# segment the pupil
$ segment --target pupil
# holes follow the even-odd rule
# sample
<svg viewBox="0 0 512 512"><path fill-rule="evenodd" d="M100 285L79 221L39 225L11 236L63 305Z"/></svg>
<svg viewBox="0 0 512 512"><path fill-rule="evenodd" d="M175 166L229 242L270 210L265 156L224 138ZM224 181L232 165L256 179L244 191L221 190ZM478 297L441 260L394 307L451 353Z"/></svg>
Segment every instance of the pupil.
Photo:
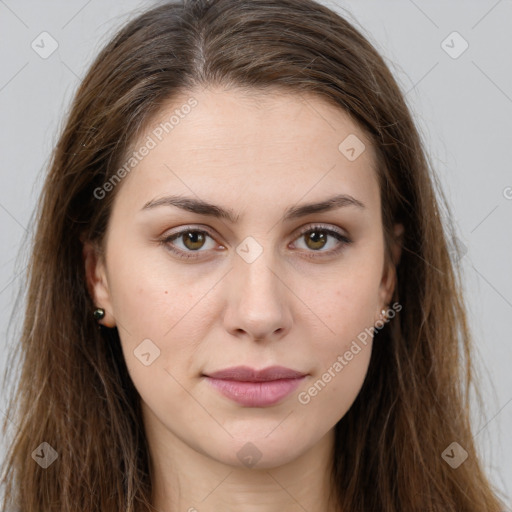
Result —
<svg viewBox="0 0 512 512"><path fill-rule="evenodd" d="M202 243L203 235L204 234L197 232L188 232L186 236L186 240L185 244L188 248L188 243L190 241L193 245L197 243L199 243L195 239L199 237L199 238ZM189 247L190 248L198 248L196 247ZM201 243L198 245L201 246Z"/></svg>
<svg viewBox="0 0 512 512"><path fill-rule="evenodd" d="M309 238L312 239L314 244L316 244L320 243L320 247L316 247L319 248L323 247L324 244L325 246L325 234L314 231L310 233Z"/></svg>

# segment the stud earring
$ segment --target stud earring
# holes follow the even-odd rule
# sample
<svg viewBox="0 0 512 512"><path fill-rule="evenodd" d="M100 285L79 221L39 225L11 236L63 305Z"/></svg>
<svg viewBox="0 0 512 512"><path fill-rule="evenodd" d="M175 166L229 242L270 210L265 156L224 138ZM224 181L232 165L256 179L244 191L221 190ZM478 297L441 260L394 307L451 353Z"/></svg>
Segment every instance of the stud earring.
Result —
<svg viewBox="0 0 512 512"><path fill-rule="evenodd" d="M387 310L383 309L381 310L381 314L384 320L387 320Z"/></svg>
<svg viewBox="0 0 512 512"><path fill-rule="evenodd" d="M94 318L98 321L104 318L105 314L105 310L102 308L96 308L93 313Z"/></svg>

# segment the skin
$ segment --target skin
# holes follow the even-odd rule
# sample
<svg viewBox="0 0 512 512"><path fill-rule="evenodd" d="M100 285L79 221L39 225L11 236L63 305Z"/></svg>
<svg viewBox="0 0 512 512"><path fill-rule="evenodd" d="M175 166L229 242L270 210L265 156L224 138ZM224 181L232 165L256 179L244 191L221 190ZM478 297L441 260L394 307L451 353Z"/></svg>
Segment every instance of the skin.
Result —
<svg viewBox="0 0 512 512"><path fill-rule="evenodd" d="M374 151L361 129L343 112L313 95L293 95L277 92L261 96L234 89L199 89L166 105L151 127L170 117L172 111L193 96L199 103L118 185L102 256L89 242L83 246L88 285L96 306L105 308L104 326L117 326L128 371L142 399L143 420L151 454L155 507L162 511L334 511L327 503L335 424L345 415L361 389L369 364L372 343L371 335L366 346L307 404L299 403L298 394L308 390L349 348L359 334L376 323L390 303L396 279L393 262L386 261ZM210 386L201 374L243 364L259 369L280 364L308 374L297 390L271 407L242 407ZM195 197L228 208L241 216L236 223L163 205L141 211L146 202L173 194ZM365 207L347 206L288 221L281 220L287 207L324 200L336 194L348 194L363 203ZM344 246L324 230L325 245L301 230L319 223L326 229L338 230L353 242ZM349 134L355 134L367 148L352 162L337 149ZM133 353L145 338L159 348L161 354L147 367ZM185 228L210 231L207 237L188 244L183 235L166 244L158 241ZM250 264L235 251L250 236L263 252ZM251 468L236 456L243 447L262 456ZM179 250L200 256L196 259L180 259L167 248L172 245ZM132 147L139 148L152 127ZM397 245L393 252L396 265L400 253Z"/></svg>

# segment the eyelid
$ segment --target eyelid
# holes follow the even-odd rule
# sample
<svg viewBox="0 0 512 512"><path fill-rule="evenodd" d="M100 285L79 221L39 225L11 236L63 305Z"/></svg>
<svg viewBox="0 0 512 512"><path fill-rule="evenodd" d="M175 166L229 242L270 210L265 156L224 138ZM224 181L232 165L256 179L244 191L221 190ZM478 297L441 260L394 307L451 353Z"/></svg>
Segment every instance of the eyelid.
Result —
<svg viewBox="0 0 512 512"><path fill-rule="evenodd" d="M299 228L296 231L294 235L295 239L303 234L316 229L336 233L344 237L348 240L348 235L344 234L340 227L327 224L312 222L314 223L309 223ZM202 225L189 225L181 227L178 231L169 234L165 234L161 237L167 240L169 239L190 231L205 233L212 238L215 238L210 228Z"/></svg>
<svg viewBox="0 0 512 512"><path fill-rule="evenodd" d="M320 230L325 231L331 233L335 233L348 239L348 236L345 235L339 227L327 224L317 223L310 223L300 228L295 237L296 238L308 232L316 230Z"/></svg>
<svg viewBox="0 0 512 512"><path fill-rule="evenodd" d="M195 232L202 233L209 236L210 238L215 239L216 237L213 233L209 228L198 225L189 225L180 227L177 231L171 232L167 234L162 235L161 239L166 241L179 238L182 235L189 232Z"/></svg>

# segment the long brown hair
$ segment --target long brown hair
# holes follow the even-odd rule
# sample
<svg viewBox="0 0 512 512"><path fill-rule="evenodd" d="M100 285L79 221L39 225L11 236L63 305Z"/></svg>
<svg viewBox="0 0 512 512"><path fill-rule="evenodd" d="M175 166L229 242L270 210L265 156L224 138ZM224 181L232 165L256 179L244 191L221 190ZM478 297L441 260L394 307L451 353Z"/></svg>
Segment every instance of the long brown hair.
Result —
<svg viewBox="0 0 512 512"><path fill-rule="evenodd" d="M469 410L470 388L476 384L459 268L450 255L451 226L448 206L437 184L402 92L379 54L355 27L331 10L311 0L198 0L163 4L140 15L121 29L99 54L78 89L52 157L37 211L37 222L27 274L25 316L18 343L20 373L3 426L4 435L15 427L2 481L5 486L4 506L27 512L72 511L151 511L151 479L148 448L141 419L139 396L127 372L116 328L99 330L91 314L94 307L86 286L82 249L84 239L102 243L117 185L100 200L96 192L118 172L136 139L168 100L193 88L218 84L265 92L314 93L350 115L369 136L377 148L383 223L388 249L394 221L406 227L394 299L402 305L400 313L377 334L365 383L348 413L337 423L332 486L341 511L348 512L497 512L505 508L484 473L472 435ZM441 454L455 441L468 453L468 458L455 470ZM48 443L59 456L47 469L36 463L38 453L52 453L43 443ZM15 351L10 367L15 368Z"/></svg>

